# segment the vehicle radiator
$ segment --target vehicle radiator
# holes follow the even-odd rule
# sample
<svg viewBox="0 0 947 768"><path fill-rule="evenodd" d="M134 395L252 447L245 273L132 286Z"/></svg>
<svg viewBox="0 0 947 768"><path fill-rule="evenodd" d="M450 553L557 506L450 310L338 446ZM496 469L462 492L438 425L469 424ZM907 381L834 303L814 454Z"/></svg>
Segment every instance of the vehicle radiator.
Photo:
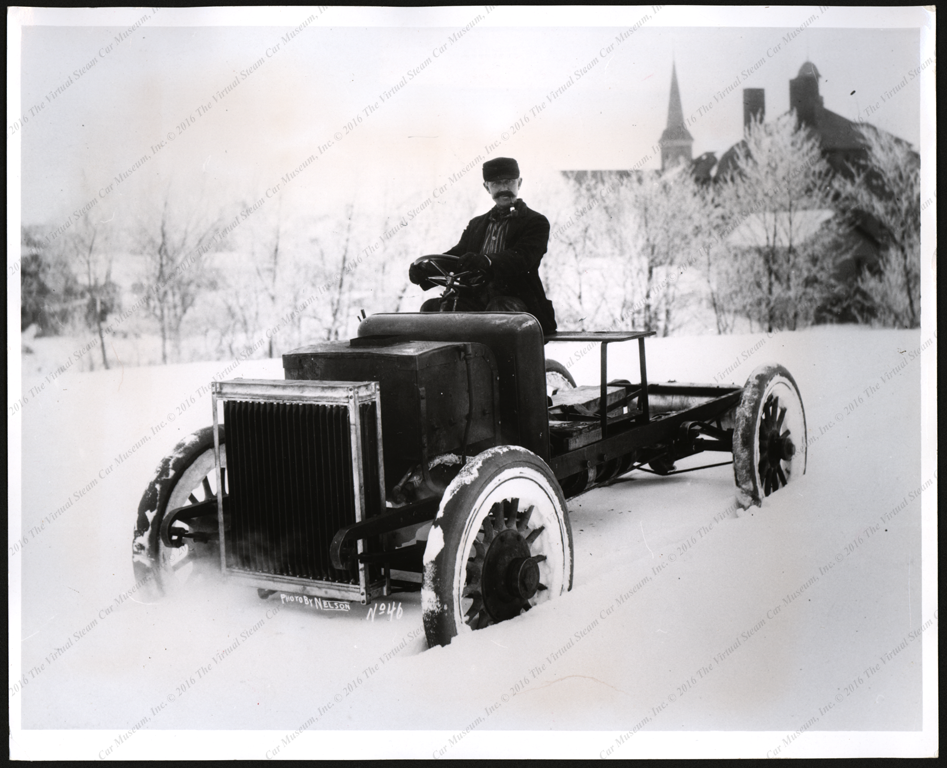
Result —
<svg viewBox="0 0 947 768"><path fill-rule="evenodd" d="M217 383L216 397L222 404L229 486L229 524L224 535L223 569L233 575L248 574L277 579L282 584L314 583L357 591L358 595L331 590L304 591L335 597L362 597L378 575L354 562L347 571L331 567L329 548L336 531L384 510L381 479L379 405L377 385L323 382L238 381Z"/></svg>

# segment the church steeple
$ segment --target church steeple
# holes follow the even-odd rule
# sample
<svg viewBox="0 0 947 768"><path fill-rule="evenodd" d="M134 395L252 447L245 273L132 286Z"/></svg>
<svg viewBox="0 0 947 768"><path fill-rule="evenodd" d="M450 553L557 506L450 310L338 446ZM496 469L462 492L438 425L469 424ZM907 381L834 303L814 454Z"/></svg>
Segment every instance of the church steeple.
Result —
<svg viewBox="0 0 947 768"><path fill-rule="evenodd" d="M685 126L680 94L676 73L676 63L673 63L667 127L663 132L659 142L661 149L661 165L662 171L682 162L689 163L692 158L692 149L693 139Z"/></svg>

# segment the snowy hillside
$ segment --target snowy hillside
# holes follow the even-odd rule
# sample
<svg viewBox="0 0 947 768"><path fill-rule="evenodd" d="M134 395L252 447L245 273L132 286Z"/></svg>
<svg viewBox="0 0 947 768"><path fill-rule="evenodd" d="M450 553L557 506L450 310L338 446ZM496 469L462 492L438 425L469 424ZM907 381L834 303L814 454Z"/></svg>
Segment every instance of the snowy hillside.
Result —
<svg viewBox="0 0 947 768"><path fill-rule="evenodd" d="M15 416L22 426L22 501L11 506L11 748L14 758L309 757L540 757L923 755L936 753L936 481L933 457L922 463L921 367L933 367L937 344L916 332L829 327L788 334L648 340L649 379L741 384L758 365L777 361L792 371L802 393L808 426L808 471L747 516L735 516L732 468L724 467L666 478L638 472L569 502L575 543L575 584L572 592L523 616L431 650L426 649L417 595L399 596L380 606L337 615L257 597L255 590L226 584L151 604L135 588L130 553L136 506L155 466L181 437L211 422L208 384L214 376L283 378L279 360L130 368L25 380L36 392ZM598 349L575 343L546 353L569 366L581 384L598 382ZM609 376L637 378L636 344L610 346ZM934 414L928 410L924 433L932 457Z"/></svg>

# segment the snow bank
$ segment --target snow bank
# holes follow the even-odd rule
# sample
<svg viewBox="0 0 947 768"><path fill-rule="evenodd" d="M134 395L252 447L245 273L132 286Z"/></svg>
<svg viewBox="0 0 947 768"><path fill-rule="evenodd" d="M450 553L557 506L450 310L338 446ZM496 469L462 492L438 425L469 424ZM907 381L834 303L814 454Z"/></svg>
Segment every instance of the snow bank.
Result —
<svg viewBox="0 0 947 768"><path fill-rule="evenodd" d="M922 505L933 511L937 481L921 474L920 358L935 353L936 344L911 357L922 343L918 333L835 327L788 334L648 340L650 379L741 384L757 365L779 361L799 382L808 420L809 471L744 518L735 518L731 467L664 478L638 473L570 502L575 541L575 587L571 593L508 622L459 638L448 647L425 650L419 595L398 595L379 605L333 614L226 584L197 588L176 600L148 604L133 582L129 541L139 499L157 464L183 436L211 422L208 383L226 363L115 370L73 376L43 391L23 409L23 509L9 564L22 578L21 614L11 619L22 652L11 673L11 710L17 743L38 758L45 729L64 731L77 756L116 758L193 754L193 729L203 729L201 755L303 758L343 747L346 755L467 757L485 754L625 757L678 754L696 743L703 754L800 756L828 741L851 744L844 732L890 732L886 746L872 740L874 754L917 750L924 714L922 679L936 680L936 667L921 648L936 647L935 597L922 582ZM548 354L569 365L580 383L597 383L599 350L564 344ZM637 378L637 344L611 345L609 377ZM247 361L230 375L280 378L279 361ZM678 732L740 732L725 742L710 733L682 741Z"/></svg>

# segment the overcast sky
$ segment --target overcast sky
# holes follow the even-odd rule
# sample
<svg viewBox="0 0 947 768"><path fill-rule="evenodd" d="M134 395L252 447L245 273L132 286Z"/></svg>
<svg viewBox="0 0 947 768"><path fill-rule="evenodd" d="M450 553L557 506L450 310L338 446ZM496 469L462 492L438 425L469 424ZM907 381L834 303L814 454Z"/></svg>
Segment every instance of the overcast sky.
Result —
<svg viewBox="0 0 947 768"><path fill-rule="evenodd" d="M298 204L311 204L315 191L349 192L387 183L437 186L481 157L508 155L518 158L526 180L561 169L659 167L654 147L666 123L672 61L676 64L685 115L693 118L694 156L709 150L720 154L741 137L743 87L765 88L768 117L788 111L788 82L808 58L819 68L824 106L848 118L862 118L917 145L921 142L920 85L923 13L916 9L741 9L736 14L717 9L631 8L522 10L475 6L449 9L269 9L246 12L225 9L112 11L35 9L23 15L22 52L11 42L11 64L22 54L21 97L12 78L7 134L22 142L22 216L27 223L60 221L95 196L120 196L176 178L193 185L208 180L256 199L312 154L318 159L291 183ZM478 161L470 183L480 183Z"/></svg>

